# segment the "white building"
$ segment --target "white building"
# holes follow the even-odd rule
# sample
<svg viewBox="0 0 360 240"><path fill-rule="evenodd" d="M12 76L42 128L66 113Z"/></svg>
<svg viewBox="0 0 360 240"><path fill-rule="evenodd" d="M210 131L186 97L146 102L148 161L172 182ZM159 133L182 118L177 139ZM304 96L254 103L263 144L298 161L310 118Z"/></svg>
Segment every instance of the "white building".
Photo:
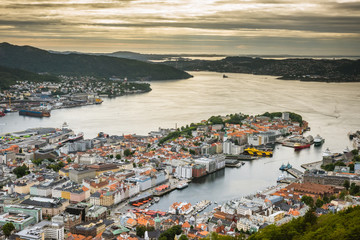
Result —
<svg viewBox="0 0 360 240"><path fill-rule="evenodd" d="M282 118L283 120L288 121L289 119L289 112L283 112L282 114Z"/></svg>
<svg viewBox="0 0 360 240"><path fill-rule="evenodd" d="M49 222L50 221L43 221L31 227L25 229L17 233L16 234L17 238L27 240L37 240L50 239L63 240L64 238L64 227L62 224Z"/></svg>
<svg viewBox="0 0 360 240"><path fill-rule="evenodd" d="M188 179L192 178L192 167L188 165L182 165L184 166L179 166L176 168L176 172L175 175L177 178Z"/></svg>

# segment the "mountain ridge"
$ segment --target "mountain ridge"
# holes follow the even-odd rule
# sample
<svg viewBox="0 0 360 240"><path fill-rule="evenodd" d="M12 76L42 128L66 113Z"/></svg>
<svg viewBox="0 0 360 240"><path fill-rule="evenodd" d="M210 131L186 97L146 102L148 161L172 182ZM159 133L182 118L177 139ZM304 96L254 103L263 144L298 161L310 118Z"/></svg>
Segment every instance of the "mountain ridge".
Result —
<svg viewBox="0 0 360 240"><path fill-rule="evenodd" d="M6 43L0 43L0 64L6 67L13 68L17 68L32 72L41 73L45 72L58 75L82 75L108 78L114 76L136 80L146 79L147 80L169 80L190 78L191 75L181 70L162 64L149 63L136 60L107 56L90 55L77 53L61 54L54 53L41 49L30 46L19 46Z"/></svg>

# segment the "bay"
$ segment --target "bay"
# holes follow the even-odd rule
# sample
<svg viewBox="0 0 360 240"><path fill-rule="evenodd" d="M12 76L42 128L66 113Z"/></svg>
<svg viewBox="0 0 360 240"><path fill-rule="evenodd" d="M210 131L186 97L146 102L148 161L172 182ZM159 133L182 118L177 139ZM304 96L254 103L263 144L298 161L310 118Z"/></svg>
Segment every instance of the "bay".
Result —
<svg viewBox="0 0 360 240"><path fill-rule="evenodd" d="M281 174L280 165L288 162L296 168L301 170L300 164L321 160L324 149L328 147L334 152L342 152L346 146L352 147L347 135L349 131L360 130L360 83L339 83L307 82L279 80L272 76L226 73L229 78L222 79L223 73L209 72L189 72L195 77L184 80L151 82L152 92L138 95L131 95L110 99L104 99L103 104L69 109L54 110L51 117L42 119L20 116L16 113L12 113L0 119L0 133L24 130L31 127L59 127L66 121L75 132L84 132L86 138L93 138L101 131L106 133L119 135L133 133L146 135L150 131L161 127L166 128L170 127L181 126L206 119L213 115L223 115L239 112L251 115L277 111L291 111L302 115L309 123L311 130L308 134L314 135L319 134L325 138L325 144L320 148L313 147L296 152L291 148L280 147L275 149L273 158L264 158L250 162L237 169L225 169L192 182L187 189L177 190L161 198L160 202L152 206L153 209L167 210L174 201L187 201L193 204L204 199L220 202L253 193L270 185L275 185L277 177Z"/></svg>

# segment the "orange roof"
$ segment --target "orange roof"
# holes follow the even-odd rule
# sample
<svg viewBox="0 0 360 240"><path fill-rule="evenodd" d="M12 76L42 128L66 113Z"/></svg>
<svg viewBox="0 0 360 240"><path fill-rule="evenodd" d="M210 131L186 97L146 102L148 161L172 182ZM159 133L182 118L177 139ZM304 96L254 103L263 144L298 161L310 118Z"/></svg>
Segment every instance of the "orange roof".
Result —
<svg viewBox="0 0 360 240"><path fill-rule="evenodd" d="M204 236L208 235L210 233L207 231L202 231L198 233Z"/></svg>
<svg viewBox="0 0 360 240"><path fill-rule="evenodd" d="M137 224L137 221L131 218L130 217L127 221L127 223L132 224L130 225Z"/></svg>
<svg viewBox="0 0 360 240"><path fill-rule="evenodd" d="M189 228L192 226L186 221L182 226L182 228Z"/></svg>

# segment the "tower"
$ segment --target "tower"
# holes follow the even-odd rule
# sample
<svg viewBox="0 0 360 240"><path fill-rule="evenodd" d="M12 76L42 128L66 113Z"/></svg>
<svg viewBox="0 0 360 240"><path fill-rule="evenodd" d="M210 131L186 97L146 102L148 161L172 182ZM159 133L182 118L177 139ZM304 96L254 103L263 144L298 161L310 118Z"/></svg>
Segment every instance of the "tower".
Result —
<svg viewBox="0 0 360 240"><path fill-rule="evenodd" d="M158 214L157 217L155 219L155 230L160 230L161 224L161 219L160 221Z"/></svg>

